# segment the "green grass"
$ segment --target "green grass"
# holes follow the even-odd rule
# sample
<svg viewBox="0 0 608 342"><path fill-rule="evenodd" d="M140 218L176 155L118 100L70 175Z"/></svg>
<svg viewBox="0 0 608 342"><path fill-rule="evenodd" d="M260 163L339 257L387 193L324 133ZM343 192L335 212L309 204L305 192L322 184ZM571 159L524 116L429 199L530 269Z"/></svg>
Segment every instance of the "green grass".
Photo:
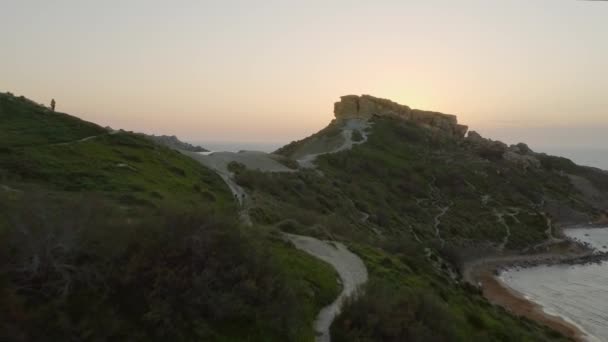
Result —
<svg viewBox="0 0 608 342"><path fill-rule="evenodd" d="M495 212L507 212L514 207L520 209L519 221L509 222L512 238L507 247L519 250L545 240L546 221L539 210L542 202L549 199L583 212L593 213L594 209L579 196L565 175L552 169L524 170L505 161L489 161L481 157L462 140L442 135L401 120L377 118L370 132L369 139L365 144L354 146L352 150L319 156L317 163L324 176L311 172L288 175L283 174L271 175L249 170L239 173L237 180L260 198L254 210L269 223L291 218L304 218L306 225L322 224L330 236L335 235L345 239L367 235L367 239L374 239L378 230L388 236L411 236L412 230L429 244L436 240L434 222L441 208L451 207L441 218L441 237L452 244L468 246L472 243L491 243L498 246L507 234L504 226L499 223ZM305 143L296 142L281 151L286 154ZM359 223L363 212L370 217L365 224Z"/></svg>
<svg viewBox="0 0 608 342"><path fill-rule="evenodd" d="M505 248L516 250L526 248L546 239L546 223L541 203L549 200L585 213L593 214L595 209L584 200L561 171L595 176L593 182L601 188L607 176L541 155L543 166L539 169L525 170L504 160L487 160L464 141L439 134L411 123L393 119L376 118L367 142L347 151L319 156L316 162L320 172L305 170L292 174L272 174L242 169L237 175L237 182L251 193L255 201L250 211L255 222L302 234L345 241L363 258L370 272L370 283L365 297L348 305L332 331L336 341L428 341L554 341L562 337L527 320L514 317L503 310L491 305L476 292L453 281L441 269L459 266L463 258L476 256L475 246L500 245L507 234L495 213L509 213L515 208L521 212L514 218L503 216L512 233ZM278 151L291 158L311 139L322 139L323 131L301 142L294 142ZM442 248L435 231L435 220L442 207L450 208L441 218L440 235L446 242L446 248ZM326 134L335 134L335 128L330 124ZM427 251L432 251L433 258L426 258ZM453 264L446 264L442 258Z"/></svg>
<svg viewBox="0 0 608 342"><path fill-rule="evenodd" d="M219 176L201 166L195 161L167 148L157 145L146 139L129 133L121 133L112 135L105 135L92 140L65 145L44 145L14 148L7 153L0 152L3 170L18 181L44 184L62 191L89 192L103 193L125 204L136 204L154 207L165 205L194 207L201 206L205 207L214 206L221 210L234 210L233 199Z"/></svg>
<svg viewBox="0 0 608 342"><path fill-rule="evenodd" d="M157 144L139 135L125 132L110 134L99 126L65 114L53 113L26 100L1 94L0 102L0 182L19 184L32 184L60 192L84 192L101 194L116 201L122 205L155 208L166 206L194 208L213 208L219 211L230 212L235 210L232 196L219 176L193 160L175 151ZM96 136L90 140L79 141L90 136Z"/></svg>
<svg viewBox="0 0 608 342"><path fill-rule="evenodd" d="M332 341L340 342L353 341L464 341L564 341L568 340L558 334L527 320L510 316L502 309L486 302L480 294L456 283L444 274L436 271L423 256L421 249L405 242L399 248L397 254L391 254L379 249L358 245L351 245L351 249L362 257L369 271L370 279L364 295L347 303L342 313L332 327ZM415 269L410 266L415 260Z"/></svg>
<svg viewBox="0 0 608 342"><path fill-rule="evenodd" d="M39 145L74 141L88 137L108 133L102 127L66 114L53 112L25 98L0 93L0 138L0 147L4 148L11 147Z"/></svg>
<svg viewBox="0 0 608 342"><path fill-rule="evenodd" d="M294 248L294 247L283 242L275 242L270 246L274 259L285 273L285 279L287 279L288 285L296 294L298 303L296 304L303 313L304 320L297 322L293 322L294 326L299 325L300 327L297 336L294 340L303 341L314 341L315 333L311 328L317 315L322 308L332 303L337 297L341 290L341 286L337 283L338 276L336 271L328 264L320 260Z"/></svg>
<svg viewBox="0 0 608 342"><path fill-rule="evenodd" d="M462 141L395 119L376 119L366 143L340 153L321 156L317 161L320 172L305 169L295 173L267 173L237 168L237 180L254 198L250 212L255 224L249 228L238 227L234 197L218 175L189 158L138 135L125 132L110 134L96 125L65 114L53 113L27 100L0 93L0 186L0 212L0 262L0 306L8 309L0 311L0 339L13 339L23 332L56 340L117 340L294 341L313 341L312 323L319 309L333 301L340 290L333 268L300 251L282 240L275 229L343 241L366 262L371 277L365 296L348 304L332 330L336 341L414 340L497 341L530 341L559 339L556 335L488 304L478 293L447 278L446 264L439 256L480 244L500 244L506 232L494 213L519 208L518 220L506 218L512 233L507 248L520 249L544 240L546 224L538 206L545 199L585 212L595 211L576 192L561 171L591 177L593 184L604 190L607 177L595 170L579 167L559 158L541 157L543 168L526 172L500 160L488 161ZM338 138L341 131L333 124L306 140L292 143L279 150L288 165L294 163L289 158L311 139ZM434 225L440 207L451 207L441 219L440 232L450 251L439 247ZM44 251L48 257L43 260L45 268L31 268L31 261ZM62 295L67 277L73 281L68 295ZM52 264L69 265L70 272L59 272Z"/></svg>
<svg viewBox="0 0 608 342"><path fill-rule="evenodd" d="M313 321L319 310L333 300L341 290L333 268L283 242L272 230L256 227L245 230L235 222L237 208L230 191L217 174L178 152L159 145L140 135L124 132L110 134L99 126L65 114L54 113L25 99L0 94L0 186L0 267L3 271L0 275L0 340L18 340L19 334L33 339L74 340L193 341L314 341ZM47 253L41 269L32 268L27 276L17 270L27 268L40 253ZM53 268L54 262L67 265L70 271L66 273ZM63 295L68 279L71 284L67 295Z"/></svg>

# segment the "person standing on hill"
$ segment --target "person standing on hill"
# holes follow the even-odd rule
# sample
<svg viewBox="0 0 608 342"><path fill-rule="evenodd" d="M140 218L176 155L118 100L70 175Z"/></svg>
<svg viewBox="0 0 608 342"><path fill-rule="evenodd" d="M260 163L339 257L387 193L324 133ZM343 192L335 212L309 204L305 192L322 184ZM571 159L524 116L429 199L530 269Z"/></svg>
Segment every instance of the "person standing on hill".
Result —
<svg viewBox="0 0 608 342"><path fill-rule="evenodd" d="M55 109L56 103L54 99L54 97L51 101L51 109L54 113Z"/></svg>

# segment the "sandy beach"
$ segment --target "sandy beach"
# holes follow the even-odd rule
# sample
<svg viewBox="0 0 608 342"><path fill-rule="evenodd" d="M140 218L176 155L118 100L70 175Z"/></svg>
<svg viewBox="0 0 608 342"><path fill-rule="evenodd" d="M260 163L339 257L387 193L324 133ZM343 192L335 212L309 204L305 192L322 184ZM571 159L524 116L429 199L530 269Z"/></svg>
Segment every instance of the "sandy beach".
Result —
<svg viewBox="0 0 608 342"><path fill-rule="evenodd" d="M513 290L500 281L495 275L495 270L498 265L487 264L475 270L474 278L482 284L483 295L492 303L501 306L516 315L525 317L559 332L568 337L576 341L586 341L585 335L579 328L560 317L547 314L540 305L530 301L521 294Z"/></svg>

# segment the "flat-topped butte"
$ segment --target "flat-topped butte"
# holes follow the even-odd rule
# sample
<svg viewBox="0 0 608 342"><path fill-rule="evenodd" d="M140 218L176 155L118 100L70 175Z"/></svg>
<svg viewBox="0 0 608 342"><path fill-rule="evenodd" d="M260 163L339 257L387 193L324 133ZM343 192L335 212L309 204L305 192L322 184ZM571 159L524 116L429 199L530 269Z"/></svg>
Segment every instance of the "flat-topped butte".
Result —
<svg viewBox="0 0 608 342"><path fill-rule="evenodd" d="M396 103L387 99L378 98L368 95L347 95L341 97L341 101L334 103L334 114L338 120L353 118L370 118L374 116L389 116L402 118L406 120L412 121L429 128L436 129L457 137L464 138L469 126L458 124L456 115L446 114L436 112L413 109L407 106Z"/></svg>

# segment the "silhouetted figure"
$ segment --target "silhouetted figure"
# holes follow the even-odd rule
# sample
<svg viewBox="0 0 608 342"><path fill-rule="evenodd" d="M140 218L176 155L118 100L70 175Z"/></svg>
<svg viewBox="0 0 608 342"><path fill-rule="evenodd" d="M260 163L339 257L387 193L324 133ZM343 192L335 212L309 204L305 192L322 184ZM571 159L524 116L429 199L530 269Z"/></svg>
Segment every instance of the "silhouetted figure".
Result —
<svg viewBox="0 0 608 342"><path fill-rule="evenodd" d="M55 109L56 103L54 99L52 99L51 102L51 109L54 113Z"/></svg>

